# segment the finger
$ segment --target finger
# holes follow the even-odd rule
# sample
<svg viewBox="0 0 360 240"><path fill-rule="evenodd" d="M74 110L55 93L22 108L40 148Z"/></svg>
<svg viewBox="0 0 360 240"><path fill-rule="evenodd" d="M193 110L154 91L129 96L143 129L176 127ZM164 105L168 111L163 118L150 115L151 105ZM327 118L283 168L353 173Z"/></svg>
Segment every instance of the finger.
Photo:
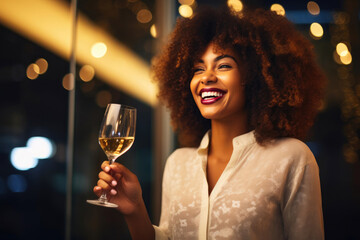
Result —
<svg viewBox="0 0 360 240"><path fill-rule="evenodd" d="M113 196L115 196L117 193L118 192L114 189L111 189L109 193Z"/></svg>
<svg viewBox="0 0 360 240"><path fill-rule="evenodd" d="M98 186L102 188L102 190L109 191L113 188L108 184L108 183L101 179L99 179L97 183L97 187Z"/></svg>
<svg viewBox="0 0 360 240"><path fill-rule="evenodd" d="M98 186L95 186L93 189L93 191L99 198L102 193L102 188Z"/></svg>
<svg viewBox="0 0 360 240"><path fill-rule="evenodd" d="M110 171L109 162L110 161L104 161L101 166L101 169L105 171L105 172L109 172Z"/></svg>
<svg viewBox="0 0 360 240"><path fill-rule="evenodd" d="M103 180L114 187L117 185L117 182L115 178L109 174L105 172L101 171L99 174L99 178Z"/></svg>

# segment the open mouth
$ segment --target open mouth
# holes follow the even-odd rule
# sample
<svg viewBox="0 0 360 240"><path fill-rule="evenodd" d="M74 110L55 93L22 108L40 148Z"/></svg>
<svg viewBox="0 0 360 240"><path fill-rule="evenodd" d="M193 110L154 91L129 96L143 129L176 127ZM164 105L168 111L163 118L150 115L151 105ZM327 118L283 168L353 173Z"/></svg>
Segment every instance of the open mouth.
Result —
<svg viewBox="0 0 360 240"><path fill-rule="evenodd" d="M211 104L217 101L222 98L225 93L225 91L218 89L213 88L209 89L202 89L200 92L201 99L201 103L206 104Z"/></svg>

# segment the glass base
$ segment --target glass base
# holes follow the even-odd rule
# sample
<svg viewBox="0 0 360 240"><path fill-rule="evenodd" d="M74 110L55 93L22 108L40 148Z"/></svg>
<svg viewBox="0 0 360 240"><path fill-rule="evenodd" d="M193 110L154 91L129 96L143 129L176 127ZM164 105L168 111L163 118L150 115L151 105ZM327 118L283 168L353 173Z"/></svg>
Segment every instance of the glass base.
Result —
<svg viewBox="0 0 360 240"><path fill-rule="evenodd" d="M113 203L101 201L99 200L87 200L88 203L99 206L113 208L117 208L118 206L118 205Z"/></svg>

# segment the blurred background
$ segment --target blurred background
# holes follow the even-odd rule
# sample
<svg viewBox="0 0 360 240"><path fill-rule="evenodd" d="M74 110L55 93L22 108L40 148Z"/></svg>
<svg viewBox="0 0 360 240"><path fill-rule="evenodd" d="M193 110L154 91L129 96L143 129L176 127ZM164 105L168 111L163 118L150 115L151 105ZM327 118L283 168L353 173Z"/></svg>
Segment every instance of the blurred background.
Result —
<svg viewBox="0 0 360 240"><path fill-rule="evenodd" d="M92 189L96 182L101 162L106 158L99 146L97 136L106 105L111 102L135 106L138 110L137 135L133 147L121 158L121 162L137 174L142 185L144 198L153 223L157 224L159 220L162 170L167 156L177 146L176 139L170 128L167 111L156 101L156 88L151 81L149 72L152 59L165 41L177 18L191 17L193 9L204 4L216 6L229 4L241 11L242 7L260 7L273 10L289 19L314 44L318 61L329 79L324 105L306 142L316 157L320 170L326 239L360 239L360 161L360 93L359 38L360 30L359 0L319 0L315 1L299 0L242 0L75 0L0 0L0 177L0 239L130 239L126 225L121 215L112 209L102 208L87 204L85 199L95 199Z"/></svg>

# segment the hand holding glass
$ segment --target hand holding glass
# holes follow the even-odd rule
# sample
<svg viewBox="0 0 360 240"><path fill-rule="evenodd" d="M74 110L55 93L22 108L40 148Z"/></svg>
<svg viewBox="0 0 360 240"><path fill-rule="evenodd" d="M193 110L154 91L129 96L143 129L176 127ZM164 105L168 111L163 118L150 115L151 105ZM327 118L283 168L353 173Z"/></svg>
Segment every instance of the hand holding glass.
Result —
<svg viewBox="0 0 360 240"><path fill-rule="evenodd" d="M134 141L135 136L136 122L136 109L132 107L127 106L118 104L108 104L100 129L99 136L99 143L101 147L105 153L109 161L109 164L112 164L115 160L129 149L132 145ZM109 202L108 201L105 193L103 193L98 200L87 200L87 202L93 204L101 206L110 207L117 207L117 205Z"/></svg>

